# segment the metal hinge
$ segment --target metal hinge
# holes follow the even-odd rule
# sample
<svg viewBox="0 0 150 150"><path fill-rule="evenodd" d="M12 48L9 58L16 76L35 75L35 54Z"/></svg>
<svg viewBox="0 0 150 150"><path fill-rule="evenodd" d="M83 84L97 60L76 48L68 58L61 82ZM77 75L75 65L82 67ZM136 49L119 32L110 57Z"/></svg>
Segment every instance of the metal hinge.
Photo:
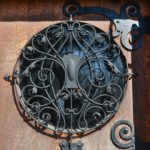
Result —
<svg viewBox="0 0 150 150"><path fill-rule="evenodd" d="M62 141L60 144L61 150L83 150L82 147L83 147L83 143L80 141L79 141L76 143L74 143Z"/></svg>

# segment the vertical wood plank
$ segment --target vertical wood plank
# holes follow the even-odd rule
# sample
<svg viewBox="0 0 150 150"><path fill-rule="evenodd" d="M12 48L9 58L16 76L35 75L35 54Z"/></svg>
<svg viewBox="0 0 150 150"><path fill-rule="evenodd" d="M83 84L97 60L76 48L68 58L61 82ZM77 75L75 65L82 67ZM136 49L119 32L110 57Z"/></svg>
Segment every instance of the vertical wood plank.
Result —
<svg viewBox="0 0 150 150"><path fill-rule="evenodd" d="M137 72L140 75L135 79L133 80L133 84L134 106L134 116L136 131L136 136L139 140L144 141L150 142L150 129L148 126L150 123L150 111L149 107L150 101L149 95L150 96L148 91L150 91L149 83L150 79L149 73L150 71L146 68L149 68L148 62L150 62L149 55L150 53L148 49L150 48L149 45L150 37L149 33L147 31L146 35L143 35L142 41L143 43L141 48L132 53L132 64L133 70ZM141 9L141 13L143 17L148 17L150 23L150 9L149 11L150 4L148 1L144 1L140 0L139 2Z"/></svg>
<svg viewBox="0 0 150 150"><path fill-rule="evenodd" d="M7 2L6 4L4 0L1 0L0 3L0 20L5 21L7 20Z"/></svg>
<svg viewBox="0 0 150 150"><path fill-rule="evenodd" d="M48 1L46 0L37 0L39 1L35 0L28 0L28 10L29 20L32 21L38 21L40 17L41 20L45 20L50 19L52 18L49 18L49 11L47 11L51 8L48 8L47 4L48 4ZM47 7L45 7L46 5Z"/></svg>
<svg viewBox="0 0 150 150"><path fill-rule="evenodd" d="M18 14L17 15L17 20L22 21L28 20L28 1L26 0L18 0L18 6L17 10Z"/></svg>
<svg viewBox="0 0 150 150"><path fill-rule="evenodd" d="M52 0L52 12L53 20L56 20L54 21L59 20L57 19L58 17L60 21L61 20L66 20L67 19L65 15L64 17L63 10L63 8L62 10L65 0L60 1L62 0Z"/></svg>
<svg viewBox="0 0 150 150"><path fill-rule="evenodd" d="M17 13L18 1L10 0L8 0L6 1L7 5L7 20L12 21L16 21L17 19Z"/></svg>

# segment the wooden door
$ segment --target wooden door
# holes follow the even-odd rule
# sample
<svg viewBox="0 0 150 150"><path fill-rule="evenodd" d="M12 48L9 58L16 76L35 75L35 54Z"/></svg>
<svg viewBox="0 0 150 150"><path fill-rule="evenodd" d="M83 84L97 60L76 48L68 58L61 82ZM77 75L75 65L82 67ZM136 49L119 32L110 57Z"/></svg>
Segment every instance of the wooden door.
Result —
<svg viewBox="0 0 150 150"><path fill-rule="evenodd" d="M0 113L0 117L1 121L0 126L0 150L16 150L21 149L25 150L29 149L34 150L60 150L59 143L64 140L56 137L51 135L53 131L48 131L48 135L44 130L40 129L34 124L27 119L17 105L17 101L14 98L14 92L11 85L7 82L3 80L4 73L12 74L14 66L22 48L32 36L44 28L51 24L57 23L54 21L48 21L51 20L67 20L61 12L63 1L34 1L30 2L26 1L15 1L11 1L1 2L1 13L0 34L1 32L0 41L0 49L1 53L0 60L1 73L0 76L1 88L0 92L1 96ZM146 98L145 90L149 88L145 86L146 77L142 74L133 84L134 88L132 93L132 80L130 80L128 85L126 94L122 104L119 110L114 118L110 121L101 129L91 134L73 140L73 142L80 140L84 143L84 150L116 150L118 149L112 142L110 137L111 129L115 122L119 120L128 120L133 123L133 94L135 99L135 112L134 114L137 131L137 136L148 141L149 137L146 131L149 132L148 123L148 117L146 114L149 103L147 103L149 98ZM148 60L146 61L144 57L145 55L148 56L148 51L137 50L131 57L131 53L127 51L122 47L124 55L127 57L128 63L133 65L133 67L137 69L137 71L146 73L146 69L142 66L148 64ZM102 16L94 15L86 15L82 17L77 17L74 19L89 20L85 21L92 24L100 28L105 31L107 31L109 25L109 21L103 21L107 19ZM125 1L120 1L119 3L115 1L108 1L104 2L100 1L83 1L80 3L84 6L91 6L95 5L108 7L113 9L116 8L116 11L119 11L120 5ZM149 15L147 8L146 2L140 2L142 8L142 15ZM144 42L148 42L148 35L144 37ZM115 41L121 46L119 38ZM141 130L141 124L146 130ZM145 101L144 103L139 97L142 97ZM149 45L144 45L145 50ZM99 20L97 21L89 21L90 20ZM144 114L144 118L142 115L140 114ZM135 60L140 60L136 62ZM145 102L147 105L145 107ZM145 114L143 112L144 109Z"/></svg>

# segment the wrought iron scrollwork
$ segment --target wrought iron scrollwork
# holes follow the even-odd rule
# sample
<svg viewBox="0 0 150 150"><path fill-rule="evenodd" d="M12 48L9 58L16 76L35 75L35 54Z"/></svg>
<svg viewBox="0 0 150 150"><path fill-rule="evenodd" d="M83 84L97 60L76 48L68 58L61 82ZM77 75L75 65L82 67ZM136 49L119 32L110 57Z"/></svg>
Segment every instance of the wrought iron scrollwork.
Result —
<svg viewBox="0 0 150 150"><path fill-rule="evenodd" d="M82 7L79 2L75 0L65 2L63 9L65 15L70 17L69 21L59 23L51 25L32 37L22 50L21 54L17 62L12 76L6 74L4 79L12 83L16 91L18 97L18 101L31 120L31 117L39 125L45 128L61 133L67 133L69 138L67 142L61 142L60 145L61 150L69 150L74 149L79 150L83 150L83 143L80 141L76 143L72 143L72 138L74 137L74 133L82 133L89 132L102 127L116 114L120 106L126 91L127 81L136 74L128 73L128 68L126 60L120 48L114 40L116 37L120 36L122 45L129 50L133 50L139 48L141 45L141 36L139 20L141 16L140 9L138 4L129 2L124 4L121 8L119 14L109 9L100 7ZM134 127L130 121L122 120L117 122L116 122L111 131L111 137L112 141L118 148L135 150ZM93 25L82 22L72 20L72 16L86 14L88 13L97 13L106 16L110 21L110 27L108 32L106 33ZM115 27L113 31L112 22Z"/></svg>
<svg viewBox="0 0 150 150"><path fill-rule="evenodd" d="M121 120L117 122L116 122L112 128L111 133L111 137L112 141L114 144L115 145L119 148L124 149L129 149L130 147L130 150L135 150L135 140L134 136L135 132L134 129L134 125L129 121L125 120ZM118 133L116 136L117 129L119 129Z"/></svg>
<svg viewBox="0 0 150 150"><path fill-rule="evenodd" d="M32 38L23 49L15 68L14 73L14 85L18 94L20 103L25 110L35 121L49 129L60 132L71 133L90 131L102 126L114 116L120 105L125 91L129 75L126 60L119 47L110 35L97 28L92 25L76 21L69 21L52 25L41 31ZM7 79L11 77L7 77Z"/></svg>
<svg viewBox="0 0 150 150"><path fill-rule="evenodd" d="M124 47L129 50L134 50L140 47L141 47L142 44L140 24L141 17L140 6L139 7L138 3L132 2L127 2L122 5L120 9L120 14L119 14L114 11L107 8L101 7L82 7L78 1L76 0L68 0L64 5L63 10L64 14L69 17L69 15L76 16L74 15L92 14L98 14L106 16L114 25L115 27L115 31L112 32L112 35L114 38L119 36L120 34L121 36L121 42Z"/></svg>
<svg viewBox="0 0 150 150"><path fill-rule="evenodd" d="M97 28L92 25L77 21L73 21L69 21L51 25L34 36L26 45L22 50L22 52L16 64L13 77L6 75L5 79L9 81L12 77L19 99L19 101L26 112L37 122L47 128L57 132L74 133L89 131L91 131L106 124L116 113L122 101L126 88L127 81L132 76L128 72L128 68L126 62L126 60L119 47L110 35Z"/></svg>

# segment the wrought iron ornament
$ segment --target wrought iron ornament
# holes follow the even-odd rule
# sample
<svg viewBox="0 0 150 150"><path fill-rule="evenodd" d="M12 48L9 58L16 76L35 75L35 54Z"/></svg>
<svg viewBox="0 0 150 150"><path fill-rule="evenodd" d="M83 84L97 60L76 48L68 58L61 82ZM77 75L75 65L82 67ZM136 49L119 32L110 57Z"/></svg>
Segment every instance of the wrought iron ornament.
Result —
<svg viewBox="0 0 150 150"><path fill-rule="evenodd" d="M102 126L114 116L119 107L123 97L128 77L128 70L126 60L117 44L110 35L97 28L92 25L76 21L69 21L52 25L43 30L32 38L22 50L21 55L15 68L15 74L18 74L18 77L14 79L15 85L20 92L18 93L22 106L29 115L39 123L48 128L56 131L70 133L83 132L95 129Z"/></svg>
<svg viewBox="0 0 150 150"><path fill-rule="evenodd" d="M116 122L112 128L111 133L111 137L112 141L118 148L125 149L135 150L135 139L134 134L135 136L134 126L130 121L126 120L121 120L117 122ZM116 135L117 129L119 129L118 134L119 136Z"/></svg>
<svg viewBox="0 0 150 150"><path fill-rule="evenodd" d="M105 125L116 113L122 101L125 94L127 82L134 74L128 73L128 68L126 60L120 48L114 40L115 37L121 36L121 42L124 47L129 50L133 50L139 48L141 45L141 38L139 29L140 9L138 4L134 3L127 3L121 7L121 12L118 14L111 10L99 7L82 7L78 2L73 0L74 1L67 1L64 6L64 13L70 17L69 21L51 25L32 37L32 38L22 50L21 54L15 66L14 72L12 76L6 75L5 80L12 82L16 90L19 102L24 109L26 113L41 125L56 132L65 133L72 137L74 133L83 133L92 131ZM125 149L128 148L134 149L134 130L129 121L119 121L114 126L111 133L112 141L117 147ZM92 25L82 22L72 20L72 16L85 14L88 13L96 13L101 14L109 18L111 22L110 25L109 32L107 33ZM80 141L76 143L69 142L61 142L60 146L62 150L72 150L70 149L82 150L83 145ZM132 134L128 136L128 130L124 127L120 130L119 135L122 140L131 141L128 143L120 143L115 134L116 128L122 124L128 125L131 130ZM115 30L113 33L111 23L115 24ZM130 32L130 36L127 41L127 38Z"/></svg>
<svg viewBox="0 0 150 150"><path fill-rule="evenodd" d="M71 13L72 16L88 14L97 14L106 16L112 23L115 27L115 31L112 32L112 36L115 38L121 35L120 38L122 45L123 46L128 50L133 50L137 49L141 47L142 43L141 35L142 33L140 25L141 16L140 7L138 3L134 2L127 2L122 5L120 9L120 13L119 14L112 10L108 8L100 7L82 7L78 1L76 0L67 0L64 5L63 10L64 14L68 17L69 17ZM112 28L110 25L110 30L112 30Z"/></svg>

